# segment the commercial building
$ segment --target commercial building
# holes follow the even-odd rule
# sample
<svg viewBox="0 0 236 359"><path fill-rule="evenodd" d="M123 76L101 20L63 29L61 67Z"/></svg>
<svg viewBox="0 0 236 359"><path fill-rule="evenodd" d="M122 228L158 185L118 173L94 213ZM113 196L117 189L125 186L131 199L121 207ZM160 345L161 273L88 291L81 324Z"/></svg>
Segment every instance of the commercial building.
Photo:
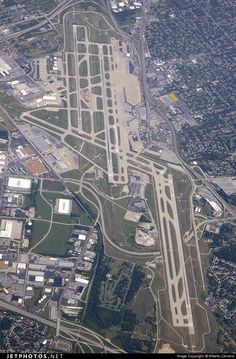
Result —
<svg viewBox="0 0 236 359"><path fill-rule="evenodd" d="M22 146L18 146L16 150L15 151L18 157L21 159L25 158L27 155L23 150L23 147Z"/></svg>
<svg viewBox="0 0 236 359"><path fill-rule="evenodd" d="M38 263L34 264L36 263L29 263L29 270L38 271L45 271L46 269L46 265L36 264Z"/></svg>
<svg viewBox="0 0 236 359"><path fill-rule="evenodd" d="M2 219L0 229L0 238L4 238L15 239L19 240L22 238L22 234L23 222L18 221L14 220L8 220Z"/></svg>
<svg viewBox="0 0 236 359"><path fill-rule="evenodd" d="M75 275L75 282L78 282L82 285L87 285L89 284L89 280L86 278L80 276L82 275Z"/></svg>
<svg viewBox="0 0 236 359"><path fill-rule="evenodd" d="M37 271L29 270L28 273L30 282L31 281L40 282L44 282L44 277L45 273L41 271Z"/></svg>
<svg viewBox="0 0 236 359"><path fill-rule="evenodd" d="M12 190L20 190L25 192L30 192L32 183L32 180L30 179L15 177L9 177L7 183L7 187Z"/></svg>
<svg viewBox="0 0 236 359"><path fill-rule="evenodd" d="M24 271L26 270L26 263L24 262L18 262L17 271L17 273L21 273L19 272Z"/></svg>
<svg viewBox="0 0 236 359"><path fill-rule="evenodd" d="M74 266L74 262L70 261L61 260L58 262L58 266L62 268L68 268L72 269Z"/></svg>
<svg viewBox="0 0 236 359"><path fill-rule="evenodd" d="M0 237L5 238L11 238L12 230L12 221L2 220L1 223L0 233Z"/></svg>
<svg viewBox="0 0 236 359"><path fill-rule="evenodd" d="M58 96L56 94L52 94L50 95L44 95L43 97L43 101L44 101L46 105L56 105L59 103L57 102L61 103L60 102L59 100L58 102Z"/></svg>
<svg viewBox="0 0 236 359"><path fill-rule="evenodd" d="M71 213L72 205L72 201L69 199L57 199L57 203L56 206L58 214L62 214L69 215Z"/></svg>
<svg viewBox="0 0 236 359"><path fill-rule="evenodd" d="M27 84L23 83L19 83L15 85L14 88L23 96L24 96L28 95L31 91L31 89Z"/></svg>
<svg viewBox="0 0 236 359"><path fill-rule="evenodd" d="M207 201L213 210L215 215L217 216L221 216L223 213L223 209L215 202L206 198Z"/></svg>
<svg viewBox="0 0 236 359"><path fill-rule="evenodd" d="M28 145L24 147L21 145L19 145L15 151L18 157L21 159L27 158L33 155L35 155L35 153L32 147L28 146Z"/></svg>

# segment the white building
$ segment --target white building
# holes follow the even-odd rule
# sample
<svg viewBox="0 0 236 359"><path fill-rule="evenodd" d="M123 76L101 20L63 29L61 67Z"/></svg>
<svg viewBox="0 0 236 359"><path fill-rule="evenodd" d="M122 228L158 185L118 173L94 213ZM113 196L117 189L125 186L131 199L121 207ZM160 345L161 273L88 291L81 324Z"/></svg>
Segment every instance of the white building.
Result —
<svg viewBox="0 0 236 359"><path fill-rule="evenodd" d="M208 201L208 202L213 209L214 211L217 215L221 215L223 212L222 208L215 202L213 201Z"/></svg>
<svg viewBox="0 0 236 359"><path fill-rule="evenodd" d="M32 180L31 179L21 178L13 177L9 177L8 179L7 186L8 188L17 190L30 191L31 189Z"/></svg>
<svg viewBox="0 0 236 359"><path fill-rule="evenodd" d="M43 95L43 101L44 101L46 105L58 105L56 104L60 103L60 101L57 95L56 94L52 94L50 95Z"/></svg>
<svg viewBox="0 0 236 359"><path fill-rule="evenodd" d="M75 281L80 283L81 284L88 285L89 284L89 280L85 278L83 278L79 275L75 275Z"/></svg>
<svg viewBox="0 0 236 359"><path fill-rule="evenodd" d="M0 235L1 238L11 238L12 232L13 222L11 221L2 220L1 224Z"/></svg>
<svg viewBox="0 0 236 359"><path fill-rule="evenodd" d="M69 199L58 199L57 202L57 210L58 214L61 214L70 215L72 207L72 201Z"/></svg>
<svg viewBox="0 0 236 359"><path fill-rule="evenodd" d="M86 235L84 234L79 234L78 239L81 240L85 240L86 239Z"/></svg>
<svg viewBox="0 0 236 359"><path fill-rule="evenodd" d="M22 222L15 220L9 220L3 219L1 220L0 233L0 238L6 238L17 239L17 240L21 239L22 235L23 222Z"/></svg>

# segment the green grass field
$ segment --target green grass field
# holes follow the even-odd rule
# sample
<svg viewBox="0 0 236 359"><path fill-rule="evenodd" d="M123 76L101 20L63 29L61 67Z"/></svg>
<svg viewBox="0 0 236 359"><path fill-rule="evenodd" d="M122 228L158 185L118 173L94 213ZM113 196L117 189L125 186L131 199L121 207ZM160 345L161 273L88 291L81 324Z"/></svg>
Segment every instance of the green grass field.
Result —
<svg viewBox="0 0 236 359"><path fill-rule="evenodd" d="M47 232L49 228L49 222L46 222L38 220L36 221L37 220L33 221L32 231L32 235L30 241L30 248L32 247L40 241Z"/></svg>
<svg viewBox="0 0 236 359"><path fill-rule="evenodd" d="M104 170L107 170L107 157L105 149L99 147L90 143L86 142L83 148L81 153L85 156L92 161L94 161L97 165L101 166Z"/></svg>
<svg viewBox="0 0 236 359"><path fill-rule="evenodd" d="M100 75L100 61L99 56L94 55L90 55L89 58L90 72L91 76L95 76Z"/></svg>
<svg viewBox="0 0 236 359"><path fill-rule="evenodd" d="M111 187L111 191L110 192L113 197L117 198L125 194L123 191L124 186L122 185L114 185ZM127 209L127 206L126 207Z"/></svg>
<svg viewBox="0 0 236 359"><path fill-rule="evenodd" d="M34 194L33 199L33 203L36 208L36 218L45 219L50 219L51 215L51 208L50 206L41 195L39 191L38 191Z"/></svg>
<svg viewBox="0 0 236 359"><path fill-rule="evenodd" d="M38 304L38 300L43 296L43 289L41 288L35 288L34 291L34 296L31 298L25 301L25 303L26 307L30 308L34 307Z"/></svg>
<svg viewBox="0 0 236 359"><path fill-rule="evenodd" d="M44 179L43 181L43 185L42 186L43 190L45 190L63 192L65 189L64 185L59 181L55 180L51 181L51 180Z"/></svg>
<svg viewBox="0 0 236 359"><path fill-rule="evenodd" d="M82 145L83 141L77 137L73 135L67 135L65 138L65 142L78 151L79 151Z"/></svg>
<svg viewBox="0 0 236 359"><path fill-rule="evenodd" d="M49 201L54 201L54 202L59 198L68 199L70 198L68 194L66 194L59 192L43 192L44 197Z"/></svg>
<svg viewBox="0 0 236 359"><path fill-rule="evenodd" d="M108 99L107 102L108 107L112 107L113 105L113 103L111 99Z"/></svg>
<svg viewBox="0 0 236 359"><path fill-rule="evenodd" d="M87 85L89 84L87 79L85 78L81 78L80 81L80 88L83 89L89 86Z"/></svg>
<svg viewBox="0 0 236 359"><path fill-rule="evenodd" d="M23 107L21 103L12 96L9 96L5 94L1 93L0 94L0 102L9 114L11 116L14 118L15 117L20 117L21 114L27 110L25 107Z"/></svg>
<svg viewBox="0 0 236 359"><path fill-rule="evenodd" d="M106 71L110 71L109 60L110 59L106 56L103 57L104 63L104 70Z"/></svg>
<svg viewBox="0 0 236 359"><path fill-rule="evenodd" d="M111 89L107 87L106 90L106 95L109 99L110 98L112 97L112 93Z"/></svg>
<svg viewBox="0 0 236 359"><path fill-rule="evenodd" d="M73 223L73 219L70 215L66 215L58 214L57 213L53 215L53 222L58 222L64 224L62 223L69 224Z"/></svg>
<svg viewBox="0 0 236 359"><path fill-rule="evenodd" d="M81 108L84 109L89 110L89 108L86 102L87 101L85 101L81 99L80 102Z"/></svg>
<svg viewBox="0 0 236 359"><path fill-rule="evenodd" d="M127 240L128 236L132 236L135 235L136 229L137 224L136 223L124 220L124 218L126 210L120 208L109 201L105 201L103 198L103 207L104 221L106 225L106 230L113 242L119 245L128 246L129 248L129 244Z"/></svg>
<svg viewBox="0 0 236 359"><path fill-rule="evenodd" d="M47 1L49 0L40 0L40 2L39 2L36 0L21 0L21 4L25 7L26 11L41 11L46 12L46 13L51 11L56 7L58 3L57 0Z"/></svg>
<svg viewBox="0 0 236 359"><path fill-rule="evenodd" d="M112 153L112 160L113 172L116 174L120 173L119 172L118 157L116 153Z"/></svg>
<svg viewBox="0 0 236 359"><path fill-rule="evenodd" d="M56 136L55 132L58 134L63 134L63 132L56 128L54 128L47 124L41 122L39 118L39 120L37 120L29 116L24 116L24 119L28 122L32 123L32 125L41 127L47 131L47 132L56 137L57 135Z"/></svg>
<svg viewBox="0 0 236 359"><path fill-rule="evenodd" d="M67 111L62 109L61 109L57 112L52 111L48 111L44 109L40 110L36 110L31 112L33 116L48 122L52 124L63 128L66 129L68 128L68 124ZM32 122L34 121L33 119Z"/></svg>
<svg viewBox="0 0 236 359"><path fill-rule="evenodd" d="M101 96L102 94L102 90L101 86L93 86L92 89L92 93L96 95Z"/></svg>
<svg viewBox="0 0 236 359"><path fill-rule="evenodd" d="M81 178L83 174L83 172L79 170L75 169L76 170L67 171L61 174L61 175L63 178L72 179L77 179L75 180L79 179L77 180L81 179Z"/></svg>
<svg viewBox="0 0 236 359"><path fill-rule="evenodd" d="M71 108L73 108L77 109L77 94L73 93L74 94L70 94L70 104Z"/></svg>
<svg viewBox="0 0 236 359"><path fill-rule="evenodd" d="M151 211L153 216L154 216L155 219L156 217L156 207L154 199L155 192L154 191L153 184L149 183L146 186L145 193L146 199L147 197L148 205Z"/></svg>
<svg viewBox="0 0 236 359"><path fill-rule="evenodd" d="M113 126L115 122L114 117L111 115L110 114L108 118L110 126Z"/></svg>
<svg viewBox="0 0 236 359"><path fill-rule="evenodd" d="M76 90L76 82L75 78L71 77L69 79L69 92L72 92Z"/></svg>
<svg viewBox="0 0 236 359"><path fill-rule="evenodd" d="M97 110L103 110L103 101L102 97L97 97L96 100L97 106Z"/></svg>
<svg viewBox="0 0 236 359"><path fill-rule="evenodd" d="M72 225L57 224L53 224L51 230L48 235L42 243L37 247L36 248L36 252L41 254L46 255L64 256L69 248L70 248L70 246L67 242L70 238L71 237Z"/></svg>
<svg viewBox="0 0 236 359"><path fill-rule="evenodd" d="M94 55L98 54L98 45L94 44L90 44L92 45L89 45L89 53L92 54L96 54Z"/></svg>
<svg viewBox="0 0 236 359"><path fill-rule="evenodd" d="M78 127L78 111L76 110L70 110L71 126L77 129Z"/></svg>
<svg viewBox="0 0 236 359"><path fill-rule="evenodd" d="M81 54L86 53L86 47L84 43L79 43L77 44L78 52L79 53L83 53Z"/></svg>
<svg viewBox="0 0 236 359"><path fill-rule="evenodd" d="M81 111L82 128L85 132L90 134L92 129L91 118L90 112L88 111Z"/></svg>
<svg viewBox="0 0 236 359"><path fill-rule="evenodd" d="M92 27L90 27L89 35L89 39L91 42L98 43L103 43L107 44L111 41L110 40L108 33L103 31L99 31L96 29Z"/></svg>
<svg viewBox="0 0 236 359"><path fill-rule="evenodd" d="M91 78L91 84L93 85L101 83L101 76L95 76Z"/></svg>
<svg viewBox="0 0 236 359"><path fill-rule="evenodd" d="M84 41L85 39L85 28L82 26L78 26L77 29L77 40L80 41Z"/></svg>
<svg viewBox="0 0 236 359"><path fill-rule="evenodd" d="M0 107L0 122L1 130L10 130L8 131L12 132L15 130L15 126L12 123L7 113L5 113Z"/></svg>
<svg viewBox="0 0 236 359"><path fill-rule="evenodd" d="M103 45L103 55L108 55L108 47L105 45Z"/></svg>
<svg viewBox="0 0 236 359"><path fill-rule="evenodd" d="M75 76L75 61L74 54L67 54L67 59L68 71L68 75L71 76Z"/></svg>
<svg viewBox="0 0 236 359"><path fill-rule="evenodd" d="M115 129L114 128L110 128L109 133L110 141L112 145L115 145L116 143Z"/></svg>
<svg viewBox="0 0 236 359"><path fill-rule="evenodd" d="M94 132L96 133L104 130L104 116L103 112L95 112L94 111L93 116Z"/></svg>
<svg viewBox="0 0 236 359"><path fill-rule="evenodd" d="M105 132L104 131L96 135L97 138L103 140L104 141L105 140ZM105 143L103 141L103 144ZM95 141L96 143L96 140Z"/></svg>
<svg viewBox="0 0 236 359"><path fill-rule="evenodd" d="M83 60L79 65L79 75L82 77L87 77L88 75L88 69L87 60Z"/></svg>
<svg viewBox="0 0 236 359"><path fill-rule="evenodd" d="M78 184L73 183L69 182L66 183L66 184L69 189L74 192L78 192L79 188Z"/></svg>

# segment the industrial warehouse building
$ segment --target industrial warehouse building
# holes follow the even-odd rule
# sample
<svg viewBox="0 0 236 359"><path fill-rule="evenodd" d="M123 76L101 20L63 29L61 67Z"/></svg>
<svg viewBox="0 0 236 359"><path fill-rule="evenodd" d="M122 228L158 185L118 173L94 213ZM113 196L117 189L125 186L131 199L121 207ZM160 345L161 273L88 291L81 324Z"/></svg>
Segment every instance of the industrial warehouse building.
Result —
<svg viewBox="0 0 236 359"><path fill-rule="evenodd" d="M23 222L18 221L14 220L8 220L2 219L0 229L0 238L6 238L19 240L22 238L22 234Z"/></svg>
<svg viewBox="0 0 236 359"><path fill-rule="evenodd" d="M69 199L57 199L56 206L56 212L59 214L69 215L71 214L72 206L72 201Z"/></svg>
<svg viewBox="0 0 236 359"><path fill-rule="evenodd" d="M26 192L30 192L31 190L32 180L30 179L21 178L17 177L9 177L7 181L7 188L8 188L12 190L22 191Z"/></svg>

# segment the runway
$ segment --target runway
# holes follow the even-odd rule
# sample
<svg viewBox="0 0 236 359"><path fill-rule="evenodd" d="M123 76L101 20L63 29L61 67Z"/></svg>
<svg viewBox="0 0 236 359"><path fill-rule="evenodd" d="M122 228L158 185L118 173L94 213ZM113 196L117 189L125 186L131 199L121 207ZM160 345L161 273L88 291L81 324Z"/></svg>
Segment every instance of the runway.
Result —
<svg viewBox="0 0 236 359"><path fill-rule="evenodd" d="M179 221L174 188L173 179L171 174L166 175L166 167L161 171L157 171L154 177L156 192L156 197L159 209L160 227L164 258L165 269L167 278L168 290L170 302L170 307L172 315L173 327L188 327L190 335L194 335L194 329L190 299L184 258L182 240L180 230Z"/></svg>

